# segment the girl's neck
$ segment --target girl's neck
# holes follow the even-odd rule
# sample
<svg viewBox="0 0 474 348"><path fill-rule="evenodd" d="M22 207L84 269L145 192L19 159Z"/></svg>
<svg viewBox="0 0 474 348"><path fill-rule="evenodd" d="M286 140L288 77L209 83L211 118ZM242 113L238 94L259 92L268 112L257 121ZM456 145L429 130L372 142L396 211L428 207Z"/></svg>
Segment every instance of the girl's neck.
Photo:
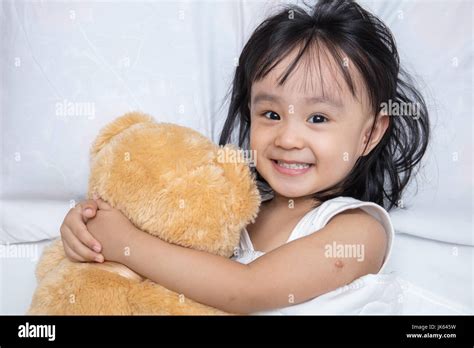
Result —
<svg viewBox="0 0 474 348"><path fill-rule="evenodd" d="M293 198L280 195L274 191L274 195L272 199L268 201L267 206L273 210L274 209L282 210L286 210L290 209L296 213L307 212L311 210L315 205L317 201L310 196L297 197Z"/></svg>

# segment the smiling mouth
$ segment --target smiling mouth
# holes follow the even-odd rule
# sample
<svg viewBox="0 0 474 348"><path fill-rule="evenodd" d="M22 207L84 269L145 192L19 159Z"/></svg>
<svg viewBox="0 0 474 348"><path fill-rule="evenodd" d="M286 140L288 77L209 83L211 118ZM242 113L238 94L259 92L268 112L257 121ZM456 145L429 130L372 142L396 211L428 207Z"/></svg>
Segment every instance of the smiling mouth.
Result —
<svg viewBox="0 0 474 348"><path fill-rule="evenodd" d="M307 173L314 167L314 163L295 162L291 162L271 159L273 168L280 174L291 177L303 175Z"/></svg>
<svg viewBox="0 0 474 348"><path fill-rule="evenodd" d="M300 170L307 169L314 165L311 163L300 162L292 161L284 161L272 159L272 160L277 166L288 169L296 170Z"/></svg>

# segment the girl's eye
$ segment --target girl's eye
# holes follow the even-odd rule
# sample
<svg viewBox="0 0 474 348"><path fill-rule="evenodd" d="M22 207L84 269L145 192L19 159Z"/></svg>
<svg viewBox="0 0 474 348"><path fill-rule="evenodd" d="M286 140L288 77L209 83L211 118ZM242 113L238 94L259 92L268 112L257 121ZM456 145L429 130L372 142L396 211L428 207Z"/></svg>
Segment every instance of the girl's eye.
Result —
<svg viewBox="0 0 474 348"><path fill-rule="evenodd" d="M267 118L271 120L279 120L280 118L280 116L276 113L272 111L269 111L262 114L262 115Z"/></svg>
<svg viewBox="0 0 474 348"><path fill-rule="evenodd" d="M328 119L324 116L320 114L316 114L312 116L307 120L312 120L314 121L310 123L323 123L328 121Z"/></svg>

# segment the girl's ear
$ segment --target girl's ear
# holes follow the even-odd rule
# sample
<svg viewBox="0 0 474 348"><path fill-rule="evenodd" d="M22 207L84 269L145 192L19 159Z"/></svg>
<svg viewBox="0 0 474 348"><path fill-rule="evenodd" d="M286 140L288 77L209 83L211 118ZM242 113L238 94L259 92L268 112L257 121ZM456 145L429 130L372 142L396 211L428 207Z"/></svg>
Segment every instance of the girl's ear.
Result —
<svg viewBox="0 0 474 348"><path fill-rule="evenodd" d="M388 114L380 112L377 116L374 127L371 135L372 122L366 131L364 135L362 147L362 151L364 151L360 156L365 156L369 154L373 149L379 143L386 131L389 125L390 119Z"/></svg>

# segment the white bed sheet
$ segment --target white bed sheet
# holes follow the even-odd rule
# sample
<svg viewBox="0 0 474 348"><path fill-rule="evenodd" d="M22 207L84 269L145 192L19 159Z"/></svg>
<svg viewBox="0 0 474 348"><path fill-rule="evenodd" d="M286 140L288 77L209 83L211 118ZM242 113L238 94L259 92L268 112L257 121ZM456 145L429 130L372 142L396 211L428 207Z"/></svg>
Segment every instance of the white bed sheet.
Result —
<svg viewBox="0 0 474 348"><path fill-rule="evenodd" d="M20 243L0 246L4 255L1 260L0 267L0 314L5 315L21 315L25 314L29 307L36 285L35 269L39 258L45 246L52 242L49 240L45 240L31 243ZM19 254L24 256L14 256Z"/></svg>
<svg viewBox="0 0 474 348"><path fill-rule="evenodd" d="M422 238L402 233L396 233L392 256L386 267L386 273L393 272L402 279L405 298L400 299L404 307L403 314L439 314L474 313L473 267L474 261L474 247L470 246L449 243Z"/></svg>

